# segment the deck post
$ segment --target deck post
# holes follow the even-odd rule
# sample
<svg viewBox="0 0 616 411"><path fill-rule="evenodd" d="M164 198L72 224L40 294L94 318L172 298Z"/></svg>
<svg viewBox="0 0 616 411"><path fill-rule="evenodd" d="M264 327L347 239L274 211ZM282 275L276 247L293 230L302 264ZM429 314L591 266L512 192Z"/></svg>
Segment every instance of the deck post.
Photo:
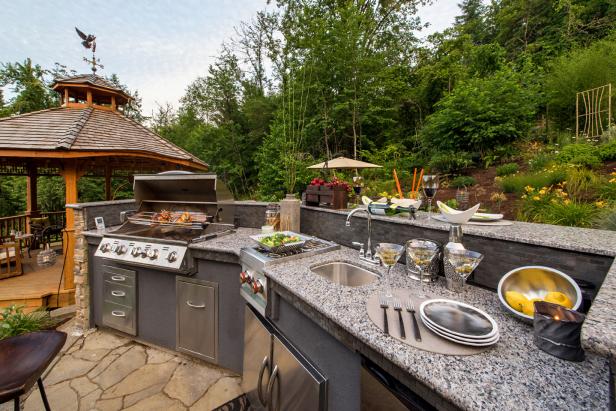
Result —
<svg viewBox="0 0 616 411"><path fill-rule="evenodd" d="M38 216L37 195L37 169L36 165L28 164L27 169L27 190L26 213L26 225L25 229L26 233L30 233L30 225L31 219Z"/></svg>
<svg viewBox="0 0 616 411"><path fill-rule="evenodd" d="M63 272L64 278L64 289L72 289L75 287L74 280L74 258L75 236L75 218L73 209L66 207L66 222L64 242L65 248L65 263ZM80 176L78 170L76 160L70 160L64 162L64 170L61 172L65 182L65 200L66 204L74 204L78 202L77 188L77 184Z"/></svg>

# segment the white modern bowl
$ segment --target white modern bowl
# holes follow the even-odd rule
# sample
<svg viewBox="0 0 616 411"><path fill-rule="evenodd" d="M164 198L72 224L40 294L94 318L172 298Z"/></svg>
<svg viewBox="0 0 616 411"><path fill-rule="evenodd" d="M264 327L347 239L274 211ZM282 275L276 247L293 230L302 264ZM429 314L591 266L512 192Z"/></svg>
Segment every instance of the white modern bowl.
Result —
<svg viewBox="0 0 616 411"><path fill-rule="evenodd" d="M466 224L470 220L480 207L480 203L464 211L457 210L453 209L440 201L437 201L437 204L441 212L441 216L445 219L450 223L457 224Z"/></svg>

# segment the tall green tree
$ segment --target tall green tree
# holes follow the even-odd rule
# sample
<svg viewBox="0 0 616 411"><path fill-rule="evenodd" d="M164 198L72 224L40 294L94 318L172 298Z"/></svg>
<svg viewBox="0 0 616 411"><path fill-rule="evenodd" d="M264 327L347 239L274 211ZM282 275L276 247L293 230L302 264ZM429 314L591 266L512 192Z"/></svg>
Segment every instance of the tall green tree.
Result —
<svg viewBox="0 0 616 411"><path fill-rule="evenodd" d="M32 59L28 58L22 63L6 63L0 64L0 87L9 87L11 91L16 96L9 100L7 104L0 113L0 116L6 116L16 114L22 114L52 107L58 104L58 97L48 88L44 77L50 73L37 64L33 64Z"/></svg>

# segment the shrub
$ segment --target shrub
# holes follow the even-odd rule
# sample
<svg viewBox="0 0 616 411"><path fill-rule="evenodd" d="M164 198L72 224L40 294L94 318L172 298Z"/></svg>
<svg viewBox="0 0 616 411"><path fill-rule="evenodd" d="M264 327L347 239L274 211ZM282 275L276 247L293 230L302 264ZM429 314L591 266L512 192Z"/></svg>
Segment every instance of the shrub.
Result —
<svg viewBox="0 0 616 411"><path fill-rule="evenodd" d="M496 170L496 175L499 176L506 176L511 175L517 173L519 168L517 163L508 163L497 167Z"/></svg>
<svg viewBox="0 0 616 411"><path fill-rule="evenodd" d="M591 227L597 215L597 210L592 204L573 201L569 203L552 203L548 205L544 211L541 222L558 225L584 227Z"/></svg>
<svg viewBox="0 0 616 411"><path fill-rule="evenodd" d="M600 229L616 231L616 209L612 208L602 212L597 216L593 222L593 227Z"/></svg>
<svg viewBox="0 0 616 411"><path fill-rule="evenodd" d="M547 168L554 163L555 157L553 154L542 151L528 161L530 171L536 172L543 170Z"/></svg>
<svg viewBox="0 0 616 411"><path fill-rule="evenodd" d="M566 180L567 176L566 171L560 168L555 168L553 170L527 174L527 173L507 176L502 178L500 185L503 192L508 193L520 193L524 192L524 188L528 186L539 189L539 188L552 186L560 183Z"/></svg>
<svg viewBox="0 0 616 411"><path fill-rule="evenodd" d="M440 151L462 151L486 154L494 147L505 146L527 135L536 113L536 87L522 81L521 76L506 68L491 76L482 78L473 78L459 82L451 93L440 100L435 107L436 111L426 118L426 123L421 132L421 136L426 146L433 147Z"/></svg>
<svg viewBox="0 0 616 411"><path fill-rule="evenodd" d="M597 191L601 184L601 178L595 173L593 171L582 168L572 168L568 170L566 184L567 191L574 199L582 201L587 201L596 197Z"/></svg>
<svg viewBox="0 0 616 411"><path fill-rule="evenodd" d="M610 201L616 201L616 171L612 172L607 181L603 181L598 188L598 194L599 198Z"/></svg>
<svg viewBox="0 0 616 411"><path fill-rule="evenodd" d="M613 140L599 146L598 149L598 155L602 161L611 161L616 160L616 139Z"/></svg>
<svg viewBox="0 0 616 411"><path fill-rule="evenodd" d="M556 189L544 188L537 190L529 187L526 191L526 194L522 196L518 213L518 219L525 221L570 226L587 227L591 226L599 210L593 204L573 201L569 199L567 193L560 188Z"/></svg>
<svg viewBox="0 0 616 411"><path fill-rule="evenodd" d="M450 181L450 186L456 188L470 187L476 184L476 179L470 176L459 176L454 178Z"/></svg>
<svg viewBox="0 0 616 411"><path fill-rule="evenodd" d="M556 157L557 161L562 164L569 164L580 167L586 167L590 168L597 167L601 164L601 160L599 156L597 147L587 144L580 143L576 144L571 144L564 147Z"/></svg>
<svg viewBox="0 0 616 411"><path fill-rule="evenodd" d="M458 172L473 165L471 154L466 152L461 152L457 153L453 152L440 152L433 155L429 162L429 167L445 174Z"/></svg>
<svg viewBox="0 0 616 411"><path fill-rule="evenodd" d="M12 305L3 309L0 321L0 339L2 339L18 335L43 329L52 326L54 322L47 311L42 308L28 313L23 313L23 306Z"/></svg>

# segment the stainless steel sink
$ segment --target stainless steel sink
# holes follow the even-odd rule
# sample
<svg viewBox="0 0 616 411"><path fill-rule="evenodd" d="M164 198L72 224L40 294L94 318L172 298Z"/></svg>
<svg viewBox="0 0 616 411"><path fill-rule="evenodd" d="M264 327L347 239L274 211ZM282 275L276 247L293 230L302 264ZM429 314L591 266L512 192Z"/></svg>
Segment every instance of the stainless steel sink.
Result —
<svg viewBox="0 0 616 411"><path fill-rule="evenodd" d="M332 262L312 267L311 271L337 284L352 287L357 287L371 283L378 279L378 275L361 267L344 262Z"/></svg>

